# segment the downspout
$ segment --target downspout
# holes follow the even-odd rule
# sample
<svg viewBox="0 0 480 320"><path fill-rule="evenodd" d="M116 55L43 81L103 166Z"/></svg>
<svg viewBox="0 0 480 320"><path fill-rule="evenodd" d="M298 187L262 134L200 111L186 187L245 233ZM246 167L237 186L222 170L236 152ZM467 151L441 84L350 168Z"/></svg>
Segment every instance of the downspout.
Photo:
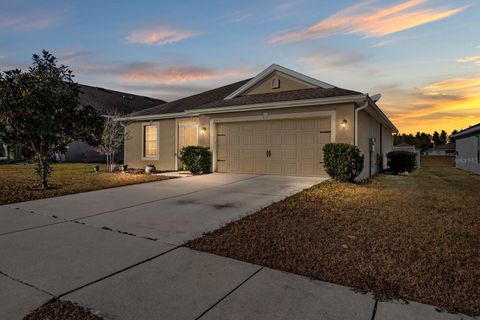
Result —
<svg viewBox="0 0 480 320"><path fill-rule="evenodd" d="M366 96L366 99L365 104L356 109L355 110L355 135L354 139L355 143L355 146L358 146L358 117L359 111L364 110L368 105L368 94L364 96Z"/></svg>

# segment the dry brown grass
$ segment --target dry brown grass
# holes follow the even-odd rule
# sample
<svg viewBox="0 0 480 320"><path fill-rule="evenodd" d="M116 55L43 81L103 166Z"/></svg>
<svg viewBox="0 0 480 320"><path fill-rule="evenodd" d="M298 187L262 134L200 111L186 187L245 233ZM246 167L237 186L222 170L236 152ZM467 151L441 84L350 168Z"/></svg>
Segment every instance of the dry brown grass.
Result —
<svg viewBox="0 0 480 320"><path fill-rule="evenodd" d="M191 248L229 257L352 287L362 291L370 291L380 298L401 298L439 306L449 311L480 315L480 177L452 168L423 168L409 176L379 176L371 184L361 185L339 183L329 181L302 192L188 244Z"/></svg>
<svg viewBox="0 0 480 320"><path fill-rule="evenodd" d="M436 156L422 155L421 158L421 167L454 167L455 165L455 156Z"/></svg>
<svg viewBox="0 0 480 320"><path fill-rule="evenodd" d="M1 185L0 194L0 204L5 204L37 199L46 198L69 194L115 187L161 180L166 178L161 176L155 176L144 174L133 174L109 173L103 172L95 173L92 168L93 164L75 163L66 163L64 164L53 164L53 170L54 170L50 179L50 188L46 190L40 190L38 178L35 174L33 165L27 164L4 164L0 165L0 181ZM105 165L101 165L101 171L106 171Z"/></svg>

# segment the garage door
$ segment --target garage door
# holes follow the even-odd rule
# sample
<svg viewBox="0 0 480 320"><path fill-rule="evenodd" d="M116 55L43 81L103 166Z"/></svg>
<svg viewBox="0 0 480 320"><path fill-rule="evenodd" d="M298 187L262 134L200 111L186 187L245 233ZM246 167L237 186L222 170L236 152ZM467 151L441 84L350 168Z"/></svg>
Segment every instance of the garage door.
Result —
<svg viewBox="0 0 480 320"><path fill-rule="evenodd" d="M323 166L323 146L331 141L331 126L330 117L322 118L260 121L225 123L217 124L217 172L268 174L306 176L326 176Z"/></svg>

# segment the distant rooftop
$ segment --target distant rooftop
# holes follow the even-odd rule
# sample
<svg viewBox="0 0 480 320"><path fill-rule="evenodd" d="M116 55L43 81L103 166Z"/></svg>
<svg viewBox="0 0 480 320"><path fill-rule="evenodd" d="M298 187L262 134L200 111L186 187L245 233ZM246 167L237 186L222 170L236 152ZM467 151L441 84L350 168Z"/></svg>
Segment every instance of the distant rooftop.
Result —
<svg viewBox="0 0 480 320"><path fill-rule="evenodd" d="M81 93L80 96L80 103L83 105L89 105L93 107L101 114L106 114L116 110L119 114L124 115L131 113L140 111L145 109L164 104L165 101L158 99L133 94L129 93L116 91L99 87L95 87L82 84L79 84Z"/></svg>

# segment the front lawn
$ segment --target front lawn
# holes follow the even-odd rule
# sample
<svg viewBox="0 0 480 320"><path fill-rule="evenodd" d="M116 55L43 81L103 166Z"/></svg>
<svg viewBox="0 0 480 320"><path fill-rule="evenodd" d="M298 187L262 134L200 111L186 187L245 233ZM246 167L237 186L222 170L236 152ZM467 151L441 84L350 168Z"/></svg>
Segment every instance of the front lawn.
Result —
<svg viewBox="0 0 480 320"><path fill-rule="evenodd" d="M191 248L335 283L374 293L379 299L400 298L435 305L450 311L479 315L480 309L480 177L454 168L436 168L432 167L418 170L410 176L398 176L380 175L369 184L363 185L348 184L329 181L313 187L193 241L187 245Z"/></svg>
<svg viewBox="0 0 480 320"><path fill-rule="evenodd" d="M165 179L167 177L142 174L107 173L105 164L100 165L101 172L97 173L93 172L93 164L77 163L65 163L63 164L53 164L53 171L50 181L50 188L46 190L40 190L39 180L34 171L34 166L29 164L0 164L0 180L1 184L0 193L0 204L5 204L37 199L46 198L69 194L89 191L160 180Z"/></svg>

